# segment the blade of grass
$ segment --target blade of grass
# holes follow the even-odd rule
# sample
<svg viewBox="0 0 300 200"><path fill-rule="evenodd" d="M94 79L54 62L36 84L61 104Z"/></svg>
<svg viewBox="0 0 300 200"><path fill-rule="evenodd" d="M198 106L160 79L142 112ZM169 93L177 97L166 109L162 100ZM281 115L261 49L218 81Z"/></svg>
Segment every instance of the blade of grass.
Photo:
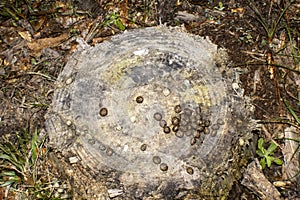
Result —
<svg viewBox="0 0 300 200"><path fill-rule="evenodd" d="M288 110L299 125L300 125L300 120L297 115L294 111L294 110L290 104L284 99L283 100L283 101Z"/></svg>

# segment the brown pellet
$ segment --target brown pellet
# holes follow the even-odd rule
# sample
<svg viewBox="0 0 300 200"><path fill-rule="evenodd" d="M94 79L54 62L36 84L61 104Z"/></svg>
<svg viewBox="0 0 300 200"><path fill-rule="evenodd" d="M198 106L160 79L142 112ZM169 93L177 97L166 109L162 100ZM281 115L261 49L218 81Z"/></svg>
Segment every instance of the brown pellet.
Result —
<svg viewBox="0 0 300 200"><path fill-rule="evenodd" d="M101 108L99 112L100 116L104 117L105 116L109 113L108 112L107 108Z"/></svg>
<svg viewBox="0 0 300 200"><path fill-rule="evenodd" d="M217 130L213 130L211 133L211 137L215 137L217 134Z"/></svg>
<svg viewBox="0 0 300 200"><path fill-rule="evenodd" d="M176 105L174 108L175 113L180 113L182 110L180 105Z"/></svg>
<svg viewBox="0 0 300 200"><path fill-rule="evenodd" d="M178 138L182 138L184 135L184 133L180 131L176 132L175 134Z"/></svg>
<svg viewBox="0 0 300 200"><path fill-rule="evenodd" d="M179 126L178 125L174 125L176 126L173 126L172 130L173 132L177 132L179 130Z"/></svg>
<svg viewBox="0 0 300 200"><path fill-rule="evenodd" d="M163 130L165 134L166 133L167 134L171 132L171 130L169 126L165 126Z"/></svg>
<svg viewBox="0 0 300 200"><path fill-rule="evenodd" d="M210 126L211 125L211 121L209 120L205 120L204 125L206 127Z"/></svg>
<svg viewBox="0 0 300 200"><path fill-rule="evenodd" d="M113 150L111 148L107 148L106 153L108 156L112 156L113 154Z"/></svg>
<svg viewBox="0 0 300 200"><path fill-rule="evenodd" d="M197 141L196 138L191 138L190 143L192 145L196 144Z"/></svg>
<svg viewBox="0 0 300 200"><path fill-rule="evenodd" d="M173 125L178 125L180 123L180 119L179 118L175 116L176 117L172 117L171 122Z"/></svg>
<svg viewBox="0 0 300 200"><path fill-rule="evenodd" d="M200 132L203 132L205 128L204 126L200 126L200 128L199 126L197 130Z"/></svg>
<svg viewBox="0 0 300 200"><path fill-rule="evenodd" d="M194 171L192 167L187 167L186 170L188 174L192 175L194 172Z"/></svg>
<svg viewBox="0 0 300 200"><path fill-rule="evenodd" d="M136 97L136 102L138 103L142 103L144 100L145 99L141 96L137 96L139 97Z"/></svg>
<svg viewBox="0 0 300 200"><path fill-rule="evenodd" d="M167 122L165 120L161 120L159 123L159 124L163 129L167 124Z"/></svg>
<svg viewBox="0 0 300 200"><path fill-rule="evenodd" d="M207 127L205 127L204 130L204 134L209 134L210 132L209 128Z"/></svg>
<svg viewBox="0 0 300 200"><path fill-rule="evenodd" d="M145 151L147 148L147 144L142 144L140 148L142 150L140 151Z"/></svg>
<svg viewBox="0 0 300 200"><path fill-rule="evenodd" d="M168 165L165 163L161 163L160 166L160 170L163 171L167 171L168 169Z"/></svg>
<svg viewBox="0 0 300 200"><path fill-rule="evenodd" d="M155 114L154 112L153 118L158 121L161 121L162 120L162 116L161 113L156 112Z"/></svg>
<svg viewBox="0 0 300 200"><path fill-rule="evenodd" d="M161 158L158 156L153 156L152 160L154 164L160 164L161 162Z"/></svg>

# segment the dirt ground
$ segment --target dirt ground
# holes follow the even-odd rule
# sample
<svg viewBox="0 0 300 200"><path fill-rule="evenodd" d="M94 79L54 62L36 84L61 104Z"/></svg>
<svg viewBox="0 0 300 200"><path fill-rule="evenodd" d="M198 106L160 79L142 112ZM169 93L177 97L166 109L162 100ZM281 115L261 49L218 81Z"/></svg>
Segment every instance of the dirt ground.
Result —
<svg viewBox="0 0 300 200"><path fill-rule="evenodd" d="M259 127L252 133L258 138L264 138L265 143L269 144L273 142L278 146L273 157L278 157L283 160L286 153L285 129L293 126L296 132L294 147L289 151L295 150L299 144L299 132L300 122L297 118L300 114L300 67L299 63L300 49L300 1L291 2L284 0L249 1L235 0L222 1L184 0L171 0L167 1L157 0L112 0L63 1L49 0L45 1L5 0L0 2L0 133L4 144L6 140L20 146L18 136L28 132L31 136L36 130L42 134L44 126L44 116L51 102L55 79L62 70L70 55L83 44L95 45L109 39L113 35L121 33L126 30L164 24L171 26L184 26L189 33L207 37L220 47L227 49L230 59L228 66L240 71L240 84L244 90L244 95L249 96L255 109L253 118L258 121ZM271 183L284 183L276 187L281 193L282 199L291 199L300 198L300 183L287 178L285 173L288 169L272 163L271 167L267 167L262 171ZM49 187L54 187L53 180L59 180L59 186L66 185L64 191L59 195L72 196L70 183L54 166L47 156L51 149L47 147L47 138L38 149L41 160L36 168L47 172L47 178L41 178L33 179L51 183ZM247 199L258 199L249 190L237 183L231 198L240 199L248 193ZM23 177L16 185L19 191L25 192L29 189L21 185L31 185ZM0 191L0 199L4 198L7 187L2 187ZM18 192L10 192L7 199L14 199ZM0 160L2 168L6 164ZM298 151L294 157L300 156Z"/></svg>

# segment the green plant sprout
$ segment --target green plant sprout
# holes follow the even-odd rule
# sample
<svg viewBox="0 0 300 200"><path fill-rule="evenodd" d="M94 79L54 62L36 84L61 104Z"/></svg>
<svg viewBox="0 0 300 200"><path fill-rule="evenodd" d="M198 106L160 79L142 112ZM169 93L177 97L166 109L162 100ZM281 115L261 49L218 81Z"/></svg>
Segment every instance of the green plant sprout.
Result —
<svg viewBox="0 0 300 200"><path fill-rule="evenodd" d="M120 18L120 15L114 12L112 12L108 15L107 15L105 20L104 25L105 26L115 25L119 30L124 31L126 28L124 24L122 22Z"/></svg>
<svg viewBox="0 0 300 200"><path fill-rule="evenodd" d="M39 165L42 159L42 157L46 156L42 154L42 150L44 147L45 137L41 138L38 135L38 131L37 130L32 134L27 131L23 131L20 133L17 132L16 136L16 140L13 142L5 138L3 142L0 145L0 187L5 187L9 189L18 193L21 197L21 199L59 199L59 197L53 197L54 191L55 189L53 185L58 183L58 179L50 182L44 180L45 177L39 173Z"/></svg>
<svg viewBox="0 0 300 200"><path fill-rule="evenodd" d="M215 9L221 11L225 9L225 8L222 2L221 1L219 2L217 7L214 7Z"/></svg>
<svg viewBox="0 0 300 200"><path fill-rule="evenodd" d="M0 157L2 160L0 167L2 172L0 175L0 187L4 187L9 185L15 188L22 182L31 181L31 173L32 169L36 163L37 159L37 154L39 145L37 141L37 132L36 130L30 142L26 141L28 135L25 133L21 135L17 134L18 141L18 145L13 144L9 141L6 141L2 144L0 144ZM29 147L31 149L28 151Z"/></svg>
<svg viewBox="0 0 300 200"><path fill-rule="evenodd" d="M264 143L263 137L258 140L258 150L257 148L256 153L260 158L261 156L260 163L263 169L265 169L266 165L269 167L271 166L272 162L277 163L275 164L282 165L283 163L283 161L278 158L276 158L272 156L277 147L275 143L272 142L268 148L266 150L263 145Z"/></svg>

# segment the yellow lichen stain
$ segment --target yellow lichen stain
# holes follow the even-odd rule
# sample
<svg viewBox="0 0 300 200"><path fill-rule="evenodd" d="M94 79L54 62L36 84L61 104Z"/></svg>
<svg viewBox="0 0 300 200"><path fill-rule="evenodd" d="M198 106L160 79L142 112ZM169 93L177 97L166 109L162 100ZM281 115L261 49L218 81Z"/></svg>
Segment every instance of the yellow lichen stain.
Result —
<svg viewBox="0 0 300 200"><path fill-rule="evenodd" d="M200 104L207 108L211 106L211 99L209 93L209 89L207 86L203 85L193 85L193 87L189 88L187 88L183 95L182 93L183 101L185 102L192 101L198 104Z"/></svg>
<svg viewBox="0 0 300 200"><path fill-rule="evenodd" d="M109 67L103 74L104 75L104 79L106 79L106 82L110 84L114 84L120 80L124 75L127 72L129 72L131 67L135 65L139 64L140 60L139 56L135 56L131 58L125 58L122 60L116 62L112 62L115 63Z"/></svg>

